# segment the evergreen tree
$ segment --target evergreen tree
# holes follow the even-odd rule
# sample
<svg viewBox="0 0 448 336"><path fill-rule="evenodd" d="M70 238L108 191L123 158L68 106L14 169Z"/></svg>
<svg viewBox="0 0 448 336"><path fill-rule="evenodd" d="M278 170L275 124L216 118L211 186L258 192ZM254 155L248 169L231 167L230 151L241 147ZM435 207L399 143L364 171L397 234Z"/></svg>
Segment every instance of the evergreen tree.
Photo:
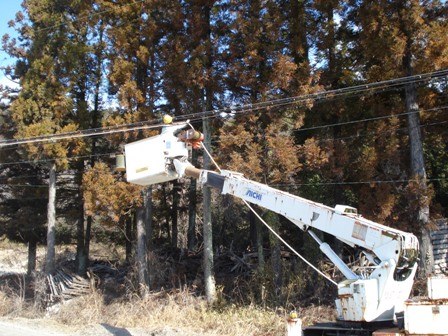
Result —
<svg viewBox="0 0 448 336"><path fill-rule="evenodd" d="M45 229L46 187L44 179L45 175L40 169L31 163L19 163L23 160L20 156L16 146L5 146L0 149L0 165L1 169L0 180L0 188L1 192L0 201L1 222L2 222L0 235L6 235L10 240L22 242L28 245L28 252L27 275L31 275L36 269L36 258L37 244L45 241L44 237ZM14 133L14 125L12 121L11 103L16 99L20 89L2 88L2 92L0 106L0 136L1 140L12 140Z"/></svg>
<svg viewBox="0 0 448 336"><path fill-rule="evenodd" d="M41 1L30 0L23 3L27 11L30 24L21 21L22 43L23 49L17 64L16 75L20 77L22 90L18 98L12 106L13 116L17 131L15 135L18 139L76 131L79 127L79 122L76 118L73 107L73 99L70 93L70 75L72 71L69 58L71 54L67 52L69 33L68 20L66 14L69 10L70 4L65 3L66 7L53 0ZM50 160L48 167L50 174L48 214L47 257L47 272L51 273L54 268L54 252L55 192L56 169L66 169L69 163L68 157L78 155L83 148L82 141L61 141L56 143L30 144L26 145L26 153L29 158Z"/></svg>
<svg viewBox="0 0 448 336"><path fill-rule="evenodd" d="M360 3L358 7L354 5L354 24L358 37L356 42L360 64L364 67L365 77L370 81L409 76L419 73L433 71L446 63L446 57L441 55L440 51L446 48L447 39L438 40L440 32L446 30L446 20L440 20L442 16L441 5L440 1L428 1L423 3L416 1L389 3L370 1ZM405 173L410 181L403 194L410 196L406 213L394 208L396 218L398 212L402 215L400 220L406 223L409 230L419 233L421 240L423 268L427 275L432 272L434 264L431 260L432 249L429 238L428 232L430 220L429 208L431 199L431 189L427 181L423 150L424 136L421 132L420 120L422 116L419 100L424 102L428 93L427 87L422 86L418 88L412 83L407 85L404 95L404 99L392 100L393 94L385 103L389 104L389 112L391 101L398 112L404 110L407 114L408 136L400 139L400 143L410 149L409 156L405 153L400 153L406 160L401 161L408 163L399 170ZM429 64L427 55L431 55L431 64Z"/></svg>
<svg viewBox="0 0 448 336"><path fill-rule="evenodd" d="M188 70L190 85L192 89L189 93L190 98L196 108L201 107L203 111L212 110L215 102L215 96L217 93L216 73L213 68L216 61L215 58L217 51L213 43L213 34L214 28L212 24L212 20L213 12L219 12L219 3L213 0L203 0L201 1L188 1L185 6L187 26L187 33L190 38L190 42L188 46L189 55ZM214 303L217 299L215 283L213 252L213 237L212 200L212 196L210 188L203 188L203 228L204 246L203 265L206 296L209 303ZM209 153L212 153L211 143L212 127L210 121L204 118L202 124L205 139L204 144ZM204 169L211 169L211 160L204 152L203 165ZM195 224L190 223L191 227Z"/></svg>
<svg viewBox="0 0 448 336"><path fill-rule="evenodd" d="M308 92L309 78L307 72L308 63L306 45L306 40L300 40L294 33L300 34L302 39L306 33L293 25L294 18L289 17L289 22L285 25L283 13L274 2L244 1L234 5L235 15L229 30L229 50L226 56L228 71L225 80L229 95L235 104L249 104L282 97L287 94ZM225 163L225 168L243 173L247 177L266 184L291 183L301 168L298 158L298 147L294 140L293 131L302 125L304 110L299 108L268 108L263 111L257 111L253 114L233 120L231 112L220 131L219 160ZM263 265L263 251L262 230L251 230L257 233L257 249L259 253L259 266ZM281 286L281 269L275 269L276 279L275 283L277 291ZM288 15L299 15L299 9L288 3ZM280 265L280 253L273 253L273 265ZM288 24L295 29L291 34L285 34ZM278 251L277 244L271 244L272 251ZM277 226L279 224L271 221L271 225ZM237 105L234 112L239 113ZM284 50L289 51L283 55ZM303 11L300 15L305 15Z"/></svg>

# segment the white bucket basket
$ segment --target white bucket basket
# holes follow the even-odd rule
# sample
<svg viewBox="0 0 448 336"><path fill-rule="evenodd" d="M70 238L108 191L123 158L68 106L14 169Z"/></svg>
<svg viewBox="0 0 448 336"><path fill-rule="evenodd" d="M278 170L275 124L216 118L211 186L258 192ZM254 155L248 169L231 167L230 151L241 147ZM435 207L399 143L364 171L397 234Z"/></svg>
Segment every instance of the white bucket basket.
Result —
<svg viewBox="0 0 448 336"><path fill-rule="evenodd" d="M179 159L188 158L189 152L189 148L185 143L180 141L172 133L185 125L181 126L168 126L164 127L161 134L150 138L138 141L125 145L126 171L126 177L128 182L145 186L177 179L178 175L172 165L172 159L177 158Z"/></svg>

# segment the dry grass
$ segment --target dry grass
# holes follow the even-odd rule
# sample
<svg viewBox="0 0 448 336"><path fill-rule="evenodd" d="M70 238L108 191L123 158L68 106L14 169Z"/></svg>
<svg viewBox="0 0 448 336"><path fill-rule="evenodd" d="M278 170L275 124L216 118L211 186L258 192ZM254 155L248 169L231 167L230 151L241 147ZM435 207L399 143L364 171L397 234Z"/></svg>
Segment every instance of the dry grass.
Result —
<svg viewBox="0 0 448 336"><path fill-rule="evenodd" d="M179 335L261 336L285 335L286 329L286 317L293 305L289 303L284 308L270 309L258 304L251 304L251 302L260 302L254 299L240 301L250 303L237 305L230 303L221 303L213 307L208 306L203 297L198 297L186 287L182 290L174 289L170 291L153 292L143 299L131 295L132 291L121 297L115 297L111 303L103 292L99 291L64 303L57 312L49 314L51 320L81 331L87 325L105 324L118 328L141 328L149 331L170 329L177 330ZM31 286L26 288L24 275L16 274L16 278L6 281L2 280L0 290L0 316L31 318L39 318L45 316L46 312L43 307L45 288L45 280L37 275ZM25 247L0 240L0 264L11 266L19 265L23 267L21 262L26 254ZM330 321L334 319L334 308L313 306L305 309L299 309L299 315L302 319L304 326L320 321ZM100 259L115 258L121 254L114 247L97 245L91 254ZM74 250L72 246L65 246L57 252L60 259L70 258ZM254 290L254 283L248 283L240 287L241 293L250 296L250 291ZM294 288L290 288L290 292L300 292L303 286L295 279ZM40 247L38 262L43 260L45 251ZM32 299L25 299L25 290L33 292Z"/></svg>
<svg viewBox="0 0 448 336"><path fill-rule="evenodd" d="M16 275L14 276L10 276L2 281L2 283L0 286L0 316L6 316L4 315L14 316L18 316L22 314L27 310L27 306L25 298L25 281L24 276L20 275Z"/></svg>
<svg viewBox="0 0 448 336"><path fill-rule="evenodd" d="M137 297L120 302L106 303L102 294L97 292L63 303L57 311L47 315L51 320L74 329L81 330L89 325L105 324L118 328L139 328L150 331L157 330L172 329L183 335L257 336L284 335L286 331L286 316L288 312L283 309L272 310L253 305L244 306L228 305L216 307L210 307L203 298L198 297L186 290L152 293L143 299ZM32 318L44 317L45 313L35 305L30 304L17 295L8 295L5 291L0 291L0 316ZM302 319L304 326L326 321L334 320L335 313L333 308L322 306L314 306L299 310L299 315Z"/></svg>
<svg viewBox="0 0 448 336"><path fill-rule="evenodd" d="M215 335L229 336L244 335L277 335L285 333L285 319L283 315L277 312L250 306L244 307L230 306L214 308L208 306L204 299L197 297L186 291L169 292L150 294L145 299L135 298L127 302L115 302L109 305L105 304L102 295L97 293L77 299L63 305L60 311L54 316L58 321L64 324L73 326L80 325L105 323L120 328L143 328L147 330L159 330L167 327L180 331L184 334Z"/></svg>
<svg viewBox="0 0 448 336"><path fill-rule="evenodd" d="M299 310L299 316L302 320L302 326L309 326L321 322L332 322L336 321L337 316L335 308L328 306L312 306Z"/></svg>
<svg viewBox="0 0 448 336"><path fill-rule="evenodd" d="M12 313L16 310L17 307L22 307L23 303L15 299L14 299L10 296L2 289L1 291L0 289L0 316L4 316L8 315Z"/></svg>

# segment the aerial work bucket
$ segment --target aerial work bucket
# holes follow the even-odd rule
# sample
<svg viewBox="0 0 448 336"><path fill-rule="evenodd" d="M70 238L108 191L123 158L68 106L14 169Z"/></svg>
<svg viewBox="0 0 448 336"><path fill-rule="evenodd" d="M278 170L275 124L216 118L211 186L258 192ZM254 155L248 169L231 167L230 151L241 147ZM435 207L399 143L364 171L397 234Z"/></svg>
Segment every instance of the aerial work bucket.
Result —
<svg viewBox="0 0 448 336"><path fill-rule="evenodd" d="M177 173L172 163L173 159L187 159L189 154L189 147L185 142L181 141L174 134L174 132L185 125L164 126L160 135L131 143L125 145L126 170L128 182L145 186L177 179L180 177Z"/></svg>

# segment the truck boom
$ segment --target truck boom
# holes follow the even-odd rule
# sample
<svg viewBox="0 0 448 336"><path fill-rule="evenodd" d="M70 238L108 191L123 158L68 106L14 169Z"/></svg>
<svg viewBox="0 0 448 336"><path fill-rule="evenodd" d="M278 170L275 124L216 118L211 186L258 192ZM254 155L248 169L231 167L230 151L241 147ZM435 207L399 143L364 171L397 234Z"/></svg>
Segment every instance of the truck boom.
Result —
<svg viewBox="0 0 448 336"><path fill-rule="evenodd" d="M241 173L223 170L219 173L195 168L188 161L191 145L182 130L186 125L165 126L161 135L134 143L125 146L127 178L129 182L146 185L179 178L185 175L197 178L202 185L216 188L223 194L229 194L282 215L304 231L309 232L318 243L322 251L344 275L345 279L338 284L338 298L335 302L339 320L359 322L382 322L394 320L395 314L403 311L405 301L409 297L417 267L418 251L418 240L413 234L405 232L368 220L357 214L356 209L339 204L334 208L297 196L245 178ZM327 243L321 241L313 231L315 229L332 235L342 242L363 251L359 254L365 263L356 265L346 265Z"/></svg>
<svg viewBox="0 0 448 336"><path fill-rule="evenodd" d="M332 208L245 178L239 173L224 170L219 173L202 170L198 179L202 185L216 188L223 194L229 194L282 215L304 231L309 231L318 242L321 250L345 276L346 280L338 284L338 290L339 298L336 303L339 318L346 321L388 321L393 320L395 312L403 311L403 303L409 296L412 286L417 264L418 241L414 235L370 221L353 212L353 208L340 205ZM364 250L371 260L369 270L363 269L353 270L341 260L328 244L322 243L310 229L315 229L332 235L341 241L353 247L358 247ZM180 171L184 171L187 176L197 176L197 172L191 173L188 162L181 162L175 159L174 164Z"/></svg>

